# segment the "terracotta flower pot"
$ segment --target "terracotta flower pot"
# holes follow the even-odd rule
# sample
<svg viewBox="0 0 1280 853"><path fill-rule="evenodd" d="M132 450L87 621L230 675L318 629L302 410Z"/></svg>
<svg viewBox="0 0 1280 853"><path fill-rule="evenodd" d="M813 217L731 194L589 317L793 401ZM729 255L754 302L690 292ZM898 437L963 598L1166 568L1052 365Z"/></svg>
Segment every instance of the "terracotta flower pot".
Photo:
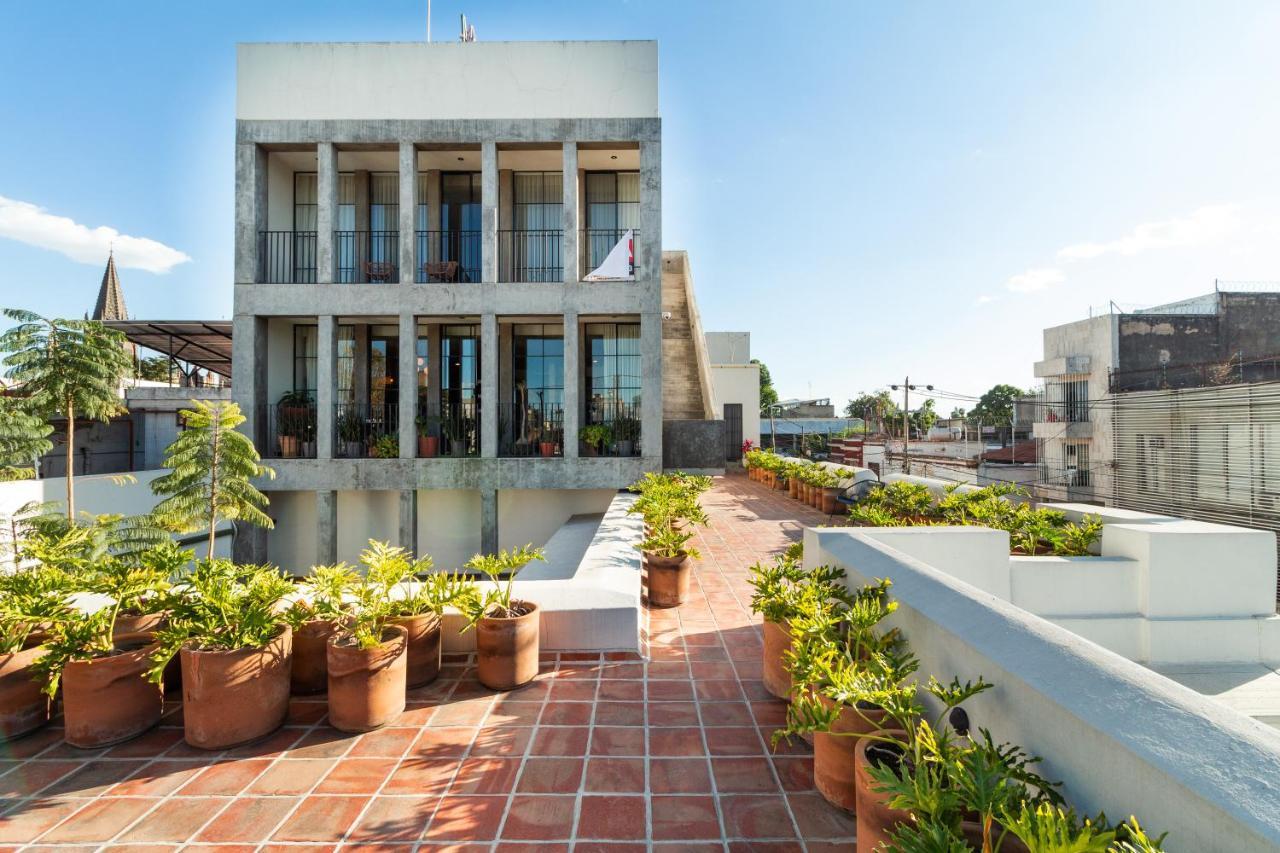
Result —
<svg viewBox="0 0 1280 853"><path fill-rule="evenodd" d="M857 745L863 739L859 736L879 729L885 715L884 710L877 708L865 709L860 713L853 708L845 706L841 711L829 732L814 732L814 775L816 788L830 804L853 813L857 807L855 770ZM822 696L823 706L832 707L832 701Z"/></svg>
<svg viewBox="0 0 1280 853"><path fill-rule="evenodd" d="M147 614L123 614L117 616L113 633L116 639L128 634L157 632L169 618L167 612ZM178 692L181 688L181 667L179 658L175 656L165 667L162 684L165 694Z"/></svg>
<svg viewBox="0 0 1280 853"><path fill-rule="evenodd" d="M418 458L432 458L437 456L439 439L435 436L423 436L419 435L417 440L418 454Z"/></svg>
<svg viewBox="0 0 1280 853"><path fill-rule="evenodd" d="M496 690L507 690L526 684L537 675L539 667L539 629L540 611L534 602L513 601L511 605L525 610L521 615L513 617L483 617L476 626L477 660L478 679L486 687Z"/></svg>
<svg viewBox="0 0 1280 853"><path fill-rule="evenodd" d="M766 619L763 624L763 665L762 680L769 693L780 699L786 700L790 697L792 685L791 673L786 668L784 654L791 647L792 641L787 623Z"/></svg>
<svg viewBox="0 0 1280 853"><path fill-rule="evenodd" d="M855 779L857 830L857 853L870 853L880 850L881 845L889 842L889 834L898 824L912 820L908 811L892 809L887 806L889 796L871 789L871 778L868 772L867 747L878 742L865 738L859 738L855 751ZM875 734L903 739L907 734L900 730L881 730Z"/></svg>
<svg viewBox="0 0 1280 853"><path fill-rule="evenodd" d="M283 724L288 712L292 647L291 630L284 624L266 646L224 651L184 647L181 652L184 706L183 710L185 737L188 744L201 749L223 749L255 741L273 732Z"/></svg>
<svg viewBox="0 0 1280 853"><path fill-rule="evenodd" d="M298 454L298 437L290 435L279 435L278 440L282 458L296 458Z"/></svg>
<svg viewBox="0 0 1280 853"><path fill-rule="evenodd" d="M554 456L556 446L554 442L540 442L539 445L540 455L544 458L550 458Z"/></svg>
<svg viewBox="0 0 1280 853"><path fill-rule="evenodd" d="M803 484L799 479L794 477L788 481L788 492L790 497L794 499L798 498L800 493L800 489Z"/></svg>
<svg viewBox="0 0 1280 853"><path fill-rule="evenodd" d="M691 570L688 555L673 557L665 557L644 553L644 560L648 583L648 598L650 606L663 608L679 606L686 600L691 585Z"/></svg>
<svg viewBox="0 0 1280 853"><path fill-rule="evenodd" d="M328 688L327 672L328 642L338 626L331 620L317 619L305 622L292 636L292 659L290 683L290 692L294 695L306 695L324 692Z"/></svg>
<svg viewBox="0 0 1280 853"><path fill-rule="evenodd" d="M435 680L440 673L442 658L441 619L435 612L417 615L400 617L389 620L389 624L398 625L407 631L407 662L406 679L408 688L420 687Z"/></svg>
<svg viewBox="0 0 1280 853"><path fill-rule="evenodd" d="M366 732L384 726L398 718L405 708L407 649L407 631L399 625L387 625L380 645L370 649L360 649L350 638L340 634L333 634L328 641L328 712L330 725L345 732Z"/></svg>
<svg viewBox="0 0 1280 853"><path fill-rule="evenodd" d="M822 487L816 486L812 486L810 492L810 505L814 508L820 510L822 505Z"/></svg>
<svg viewBox="0 0 1280 853"><path fill-rule="evenodd" d="M153 633L131 633L114 635L116 654L87 660L73 660L66 665L61 678L66 742L74 747L87 748L103 747L129 740L142 734L158 724L162 716L164 699L162 686L146 680L145 674L156 646Z"/></svg>
<svg viewBox="0 0 1280 853"><path fill-rule="evenodd" d="M31 637L26 648L11 654L0 655L0 741L7 741L29 733L45 725L50 719L50 699L41 691L42 683L36 679L32 667L47 651L41 644L43 637Z"/></svg>
<svg viewBox="0 0 1280 853"><path fill-rule="evenodd" d="M838 506L838 497L841 490L837 487L825 487L821 489L821 508L822 512L829 515L836 513Z"/></svg>

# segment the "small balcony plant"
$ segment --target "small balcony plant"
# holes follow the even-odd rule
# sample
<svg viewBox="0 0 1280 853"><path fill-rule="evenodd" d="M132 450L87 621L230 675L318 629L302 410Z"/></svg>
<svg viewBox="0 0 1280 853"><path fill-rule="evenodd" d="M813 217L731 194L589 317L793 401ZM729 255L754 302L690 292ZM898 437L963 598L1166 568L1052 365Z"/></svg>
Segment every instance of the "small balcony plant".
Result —
<svg viewBox="0 0 1280 853"><path fill-rule="evenodd" d="M365 575L349 587L350 602L346 617L327 641L328 708L330 725L343 732L364 732L379 728L393 721L404 711L406 699L407 635L405 628L391 623L394 607L386 587L375 578Z"/></svg>
<svg viewBox="0 0 1280 853"><path fill-rule="evenodd" d="M543 551L530 545L487 555L476 554L465 565L466 569L486 576L491 586L459 601L458 605L467 621L467 629L476 629L477 672L480 682L491 689L510 690L530 682L538 673L540 612L536 603L513 598L513 585L517 573L534 560L546 560Z"/></svg>
<svg viewBox="0 0 1280 853"><path fill-rule="evenodd" d="M399 444L397 436L389 433L384 433L375 439L370 448L370 455L373 458L386 459L394 459L399 457Z"/></svg>
<svg viewBox="0 0 1280 853"><path fill-rule="evenodd" d="M276 407L277 423L277 434L276 438L282 458L295 458L301 454L302 445L307 439L309 432L308 428L314 420L311 393L304 390L290 390L281 395Z"/></svg>
<svg viewBox="0 0 1280 853"><path fill-rule="evenodd" d="M610 426L605 423L584 425L579 431L579 436L581 443L583 454L588 457L598 457L612 441L613 432Z"/></svg>
<svg viewBox="0 0 1280 853"><path fill-rule="evenodd" d="M360 578L347 564L314 567L312 574L299 584L293 594L293 601L284 613L284 619L290 626L292 633L292 663L290 681L292 695L305 695L325 692L328 684L327 652L328 640L348 617L350 589Z"/></svg>
<svg viewBox="0 0 1280 853"><path fill-rule="evenodd" d="M256 740L282 726L288 713L292 643L291 629L281 614L281 600L293 590L293 584L282 573L265 567L239 566L225 559L200 560L168 597L169 622L157 633L158 647L151 657L150 679L159 684L169 659L180 657L184 690L184 730L187 743L197 748L219 750Z"/></svg>
<svg viewBox="0 0 1280 853"><path fill-rule="evenodd" d="M417 434L417 449L419 458L433 458L437 456L439 451L439 439L435 432L439 427L440 418L435 416L419 415L416 420Z"/></svg>
<svg viewBox="0 0 1280 853"><path fill-rule="evenodd" d="M336 426L339 441L341 445L342 455L347 458L360 458L364 456L365 423L358 413L344 409L338 416Z"/></svg>
<svg viewBox="0 0 1280 853"><path fill-rule="evenodd" d="M626 415L620 415L612 422L612 436L616 449L617 456L628 457L636 455L636 445L640 439L641 427L640 422L637 418Z"/></svg>

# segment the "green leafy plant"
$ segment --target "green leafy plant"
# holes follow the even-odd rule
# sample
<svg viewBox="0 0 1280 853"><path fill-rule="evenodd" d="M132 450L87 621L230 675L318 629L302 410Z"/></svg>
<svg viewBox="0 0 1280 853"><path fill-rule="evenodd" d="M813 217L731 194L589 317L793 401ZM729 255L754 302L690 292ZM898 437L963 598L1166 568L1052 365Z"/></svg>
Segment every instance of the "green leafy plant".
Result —
<svg viewBox="0 0 1280 853"><path fill-rule="evenodd" d="M468 621L466 629L473 628L482 618L513 618L527 612L513 600L513 585L517 573L533 560L545 560L544 550L528 545L488 555L477 554L467 561L464 568L484 575L493 584L481 594L477 592L455 603Z"/></svg>
<svg viewBox="0 0 1280 853"><path fill-rule="evenodd" d="M373 443L370 449L371 456L375 458L391 459L398 458L399 454L399 446L397 437L390 434L382 434Z"/></svg>
<svg viewBox="0 0 1280 853"><path fill-rule="evenodd" d="M171 472L151 482L153 492L164 497L154 510L154 516L176 531L187 532L208 528L208 560L213 558L218 524L223 520L240 521L269 529L275 525L265 511L269 499L252 484L254 477L274 478L274 470L263 465L251 439L235 429L246 420L236 404L192 400L194 409L180 412L186 427L166 451L165 465Z"/></svg>
<svg viewBox="0 0 1280 853"><path fill-rule="evenodd" d="M1116 832L1106 829L1105 818L1079 820L1073 811L1047 803L1035 804L1023 803L1018 810L1002 814L1002 821L1006 828L1026 845L1032 853L1109 853Z"/></svg>
<svg viewBox="0 0 1280 853"><path fill-rule="evenodd" d="M6 376L21 388L27 412L48 421L59 415L65 419L66 517L76 518L74 495L74 438L76 417L105 421L125 411L120 391L123 380L133 371L125 337L121 333L89 320L49 319L25 310L5 308L4 315L18 323L0 335L0 351L5 352Z"/></svg>
<svg viewBox="0 0 1280 853"><path fill-rule="evenodd" d="M670 524L663 524L651 530L642 541L633 547L644 553L666 558L689 557L696 560L701 558L700 552L688 543L695 537L693 533L680 530Z"/></svg>
<svg viewBox="0 0 1280 853"><path fill-rule="evenodd" d="M434 434L440 422L439 416L420 415L416 419L417 434L422 437L429 437Z"/></svg>
<svg viewBox="0 0 1280 853"><path fill-rule="evenodd" d="M182 647L189 644L195 649L227 651L263 647L277 635L284 621L281 603L294 587L286 576L274 569L256 566L239 566L226 559L206 559L199 561L166 598L165 605L170 614L166 624L157 634L158 649L152 657L148 678L157 683L161 681L165 666Z"/></svg>
<svg viewBox="0 0 1280 853"><path fill-rule="evenodd" d="M48 437L52 432L52 428L45 419L28 410L26 400L20 397L0 396L0 482L29 479L35 475L35 461L53 447Z"/></svg>
<svg viewBox="0 0 1280 853"><path fill-rule="evenodd" d="M441 614L447 606L455 605L475 595L475 585L471 580L458 574L433 571L433 559L427 555L414 559L406 549L371 540L360 559L369 581L381 587L391 604L392 615L396 617L416 616L428 613Z"/></svg>
<svg viewBox="0 0 1280 853"><path fill-rule="evenodd" d="M579 432L580 440L587 445L598 449L612 440L612 428L607 424L589 424L580 428Z"/></svg>
<svg viewBox="0 0 1280 853"><path fill-rule="evenodd" d="M25 648L51 621L69 617L72 613L67 597L71 590L70 577L61 570L47 565L39 565L29 569L0 574L0 654L13 654Z"/></svg>
<svg viewBox="0 0 1280 853"><path fill-rule="evenodd" d="M315 620L325 620L337 623L346 619L349 613L349 596L352 586L360 581L360 577L346 562L333 565L315 567L304 583L300 585L292 602L283 615L285 621L296 631L306 623Z"/></svg>

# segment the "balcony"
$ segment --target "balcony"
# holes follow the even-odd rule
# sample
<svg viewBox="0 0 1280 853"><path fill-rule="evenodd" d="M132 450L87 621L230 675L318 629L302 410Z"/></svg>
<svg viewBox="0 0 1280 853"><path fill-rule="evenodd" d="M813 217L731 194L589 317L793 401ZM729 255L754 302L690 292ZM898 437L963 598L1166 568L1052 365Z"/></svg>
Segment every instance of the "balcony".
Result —
<svg viewBox="0 0 1280 853"><path fill-rule="evenodd" d="M518 283L542 282L559 283L563 281L563 230L505 230L498 232L499 248L499 281Z"/></svg>
<svg viewBox="0 0 1280 853"><path fill-rule="evenodd" d="M636 229L619 228L584 228L581 232L581 245L580 250L583 261L582 275L586 276L599 267L630 230L632 237L629 271L631 277L635 276L635 246L639 239L641 233Z"/></svg>
<svg viewBox="0 0 1280 853"><path fill-rule="evenodd" d="M418 439L417 458L432 458L436 457L457 458L476 457L480 455L481 444L480 431L480 402L477 398L444 404L441 414L433 414L425 404L419 404L416 421Z"/></svg>
<svg viewBox="0 0 1280 853"><path fill-rule="evenodd" d="M395 283L399 281L399 231L334 231L335 281L339 283Z"/></svg>
<svg viewBox="0 0 1280 853"><path fill-rule="evenodd" d="M564 413L560 406L540 406L509 405L500 410L498 453L500 457L535 457L550 458L563 456L564 432Z"/></svg>
<svg viewBox="0 0 1280 853"><path fill-rule="evenodd" d="M1033 437L1037 439L1087 439L1093 436L1093 424L1088 420L1068 420L1060 417L1054 418L1051 408L1045 420L1034 423L1032 429Z"/></svg>
<svg viewBox="0 0 1280 853"><path fill-rule="evenodd" d="M259 231L257 283L315 283L317 279L317 233L313 231Z"/></svg>
<svg viewBox="0 0 1280 853"><path fill-rule="evenodd" d="M261 445L262 457L276 459L304 458L313 460L317 455L316 429L317 425L317 410L315 404L280 404L260 406L258 412L265 440Z"/></svg>
<svg viewBox="0 0 1280 853"><path fill-rule="evenodd" d="M599 402L590 403L586 424L579 430L580 455L586 457L633 457L641 455L641 424L639 404L626 404L619 402Z"/></svg>
<svg viewBox="0 0 1280 853"><path fill-rule="evenodd" d="M415 257L417 261L414 280L418 283L479 283L482 276L482 232L478 230L456 231L416 231Z"/></svg>
<svg viewBox="0 0 1280 853"><path fill-rule="evenodd" d="M338 458L399 458L398 421L398 406L393 403L368 405L364 404L342 403L335 405L335 436L334 455Z"/></svg>

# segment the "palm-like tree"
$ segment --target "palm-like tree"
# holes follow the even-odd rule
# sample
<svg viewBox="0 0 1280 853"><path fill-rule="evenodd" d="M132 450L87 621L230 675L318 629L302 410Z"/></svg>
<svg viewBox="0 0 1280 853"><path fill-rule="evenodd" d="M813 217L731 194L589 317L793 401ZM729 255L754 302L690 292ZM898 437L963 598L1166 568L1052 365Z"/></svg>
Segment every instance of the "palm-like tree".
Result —
<svg viewBox="0 0 1280 853"><path fill-rule="evenodd" d="M75 519L73 475L75 417L105 421L126 411L121 399L120 385L132 368L125 337L95 321L83 320L49 319L21 309L4 309L4 315L18 323L0 335L0 350L5 352L6 376L18 383L30 413L47 421L58 415L66 418L66 510L68 519Z"/></svg>
<svg viewBox="0 0 1280 853"><path fill-rule="evenodd" d="M191 400L194 409L181 411L185 427L175 442L166 449L165 465L172 471L152 482L152 491L165 497L153 511L154 516L171 529L184 533L208 527L208 558L213 559L217 523L223 520L238 520L269 529L274 524L264 511L269 499L251 483L256 477L274 478L274 470L263 465L252 441L235 428L245 421L237 404Z"/></svg>

